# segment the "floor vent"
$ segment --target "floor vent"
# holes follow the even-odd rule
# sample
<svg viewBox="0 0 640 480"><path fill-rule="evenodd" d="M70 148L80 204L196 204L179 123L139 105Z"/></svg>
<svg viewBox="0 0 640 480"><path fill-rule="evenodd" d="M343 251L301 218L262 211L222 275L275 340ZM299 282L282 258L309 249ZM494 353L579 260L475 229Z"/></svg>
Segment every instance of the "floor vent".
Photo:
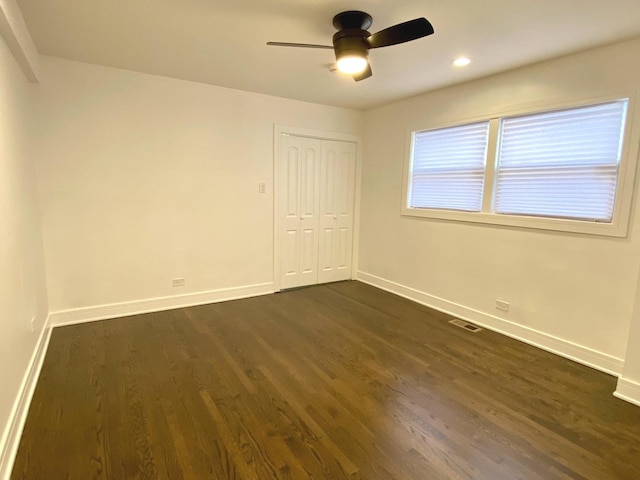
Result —
<svg viewBox="0 0 640 480"><path fill-rule="evenodd" d="M482 330L482 328L459 319L454 319L449 321L449 323L450 323L464 329L474 333L478 332Z"/></svg>

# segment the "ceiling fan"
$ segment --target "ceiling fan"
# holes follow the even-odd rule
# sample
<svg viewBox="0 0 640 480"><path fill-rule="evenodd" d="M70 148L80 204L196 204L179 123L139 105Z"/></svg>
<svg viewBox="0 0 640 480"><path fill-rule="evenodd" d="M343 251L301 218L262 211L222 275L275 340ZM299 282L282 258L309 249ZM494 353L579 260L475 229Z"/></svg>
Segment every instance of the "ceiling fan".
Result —
<svg viewBox="0 0 640 480"><path fill-rule="evenodd" d="M424 18L418 18L389 27L371 35L367 30L372 24L372 17L367 13L360 11L346 11L333 16L333 26L338 30L333 36L333 46L312 44L281 42L266 42L271 46L280 46L325 49L334 49L338 70L344 73L351 74L356 82L365 79L373 75L368 59L368 50L394 45L414 40L433 34L434 30L430 22Z"/></svg>

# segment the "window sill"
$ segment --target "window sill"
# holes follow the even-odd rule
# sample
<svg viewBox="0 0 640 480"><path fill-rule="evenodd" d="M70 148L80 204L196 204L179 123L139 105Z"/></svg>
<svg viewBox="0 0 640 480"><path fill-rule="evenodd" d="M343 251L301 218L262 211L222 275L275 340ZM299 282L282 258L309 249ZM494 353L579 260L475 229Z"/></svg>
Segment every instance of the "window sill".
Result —
<svg viewBox="0 0 640 480"><path fill-rule="evenodd" d="M542 217L508 215L480 212L472 212L432 209L420 209L404 207L401 212L401 216L443 220L523 228L551 231L566 232L623 238L627 236L627 222L616 221L616 215L614 215L614 221L610 223Z"/></svg>

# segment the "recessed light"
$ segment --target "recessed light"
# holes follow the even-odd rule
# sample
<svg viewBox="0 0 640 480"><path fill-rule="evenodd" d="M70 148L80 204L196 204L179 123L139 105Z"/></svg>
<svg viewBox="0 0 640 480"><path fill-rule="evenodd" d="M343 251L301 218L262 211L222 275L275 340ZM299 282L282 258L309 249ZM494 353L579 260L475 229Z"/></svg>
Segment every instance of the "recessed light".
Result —
<svg viewBox="0 0 640 480"><path fill-rule="evenodd" d="M452 60L452 64L457 67L463 67L468 65L472 62L471 61L468 57L458 57Z"/></svg>

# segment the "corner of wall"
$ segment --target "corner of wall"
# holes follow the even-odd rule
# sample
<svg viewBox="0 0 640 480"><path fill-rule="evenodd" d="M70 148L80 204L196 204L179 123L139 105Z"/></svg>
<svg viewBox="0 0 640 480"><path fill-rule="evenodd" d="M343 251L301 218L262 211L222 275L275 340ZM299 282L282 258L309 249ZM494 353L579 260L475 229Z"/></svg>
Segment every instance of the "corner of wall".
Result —
<svg viewBox="0 0 640 480"><path fill-rule="evenodd" d="M48 347L51 335L50 316L47 316L42 328L39 338L22 381L12 409L11 416L0 443L0 480L9 480L29 409Z"/></svg>
<svg viewBox="0 0 640 480"><path fill-rule="evenodd" d="M20 9L15 0L0 0L0 33L5 40L17 62L30 82L38 82L38 76L39 68L38 63L39 55L26 25Z"/></svg>
<svg viewBox="0 0 640 480"><path fill-rule="evenodd" d="M619 377L617 385L617 388L613 395L618 398L639 406L640 406L640 383L627 379L623 377Z"/></svg>

